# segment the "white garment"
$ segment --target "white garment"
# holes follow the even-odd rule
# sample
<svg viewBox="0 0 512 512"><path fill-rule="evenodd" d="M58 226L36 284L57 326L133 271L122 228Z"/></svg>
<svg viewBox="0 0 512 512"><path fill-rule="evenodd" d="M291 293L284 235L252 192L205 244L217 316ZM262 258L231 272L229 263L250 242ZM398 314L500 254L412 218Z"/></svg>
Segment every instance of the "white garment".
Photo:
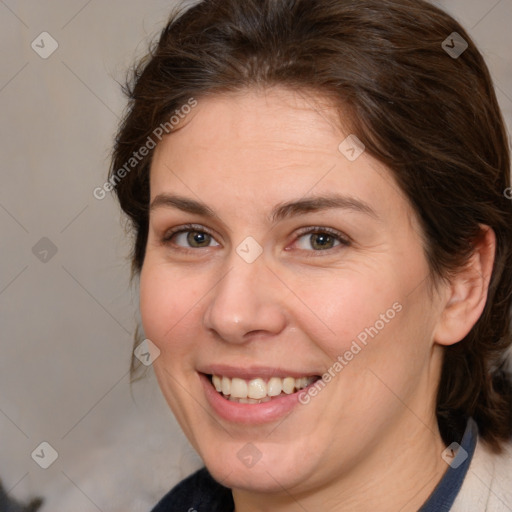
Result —
<svg viewBox="0 0 512 512"><path fill-rule="evenodd" d="M471 463L458 495L452 507L450 512L512 512L512 441L507 444L503 453L499 455L492 453L479 437Z"/></svg>

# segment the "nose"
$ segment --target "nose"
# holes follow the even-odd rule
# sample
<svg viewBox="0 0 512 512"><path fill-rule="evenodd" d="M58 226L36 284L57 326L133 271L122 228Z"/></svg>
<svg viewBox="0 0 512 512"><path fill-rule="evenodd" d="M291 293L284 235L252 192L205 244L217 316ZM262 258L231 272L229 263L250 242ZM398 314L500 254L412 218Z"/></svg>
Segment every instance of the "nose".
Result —
<svg viewBox="0 0 512 512"><path fill-rule="evenodd" d="M287 319L284 299L288 290L268 267L262 255L252 263L248 263L241 258L233 251L226 273L208 295L209 302L205 311L203 322L206 329L212 332L219 338L228 343L245 343L257 335L270 336L278 334L285 328Z"/></svg>

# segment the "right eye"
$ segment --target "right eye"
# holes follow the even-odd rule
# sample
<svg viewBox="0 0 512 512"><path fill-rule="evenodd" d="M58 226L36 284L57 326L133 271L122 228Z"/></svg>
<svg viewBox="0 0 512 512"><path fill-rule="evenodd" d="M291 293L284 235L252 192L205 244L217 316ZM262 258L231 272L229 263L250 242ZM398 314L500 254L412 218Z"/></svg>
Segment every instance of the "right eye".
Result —
<svg viewBox="0 0 512 512"><path fill-rule="evenodd" d="M162 240L164 244L174 245L188 249L193 248L197 249L220 245L215 240L212 234L207 231L204 227L195 225L189 225L185 226L181 226L170 231L165 234ZM212 241L214 244L210 245Z"/></svg>

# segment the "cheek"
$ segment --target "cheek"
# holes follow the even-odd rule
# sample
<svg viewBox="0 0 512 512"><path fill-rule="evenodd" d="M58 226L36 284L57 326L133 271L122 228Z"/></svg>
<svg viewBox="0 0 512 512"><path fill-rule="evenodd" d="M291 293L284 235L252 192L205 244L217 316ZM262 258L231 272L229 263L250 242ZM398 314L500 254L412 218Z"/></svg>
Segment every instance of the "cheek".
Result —
<svg viewBox="0 0 512 512"><path fill-rule="evenodd" d="M188 338L194 335L192 329L200 325L194 317L194 309L202 292L196 285L196 279L189 273L182 277L175 269L167 268L163 265L153 264L150 260L145 263L141 272L140 283L140 309L145 335L162 350L167 349L171 343L174 350L179 350L179 344L189 344Z"/></svg>
<svg viewBox="0 0 512 512"><path fill-rule="evenodd" d="M377 265L362 272L352 269L330 277L325 276L320 279L296 282L296 290L308 308L293 299L302 312L293 316L300 324L299 329L308 333L308 337L315 342L326 356L326 365L337 375L343 374L354 382L359 382L360 372L366 369L372 369L399 388L415 374L428 356L432 327L427 312L430 306L424 286L417 285L424 277L426 270L420 259L418 265ZM370 383L380 386L371 372L368 376ZM333 368L337 360L339 356L343 357L340 364ZM338 379L345 387L348 381Z"/></svg>
<svg viewBox="0 0 512 512"><path fill-rule="evenodd" d="M353 340L358 339L363 342L367 339L371 339L369 332L373 334L377 331L384 332L397 320L401 297L400 288L395 280L384 280L381 272L348 272L330 276L324 276L320 279L298 281L294 287L301 301L290 296L295 309L294 320L301 322L301 329L309 334L311 339L322 343L324 351L333 359L350 349Z"/></svg>

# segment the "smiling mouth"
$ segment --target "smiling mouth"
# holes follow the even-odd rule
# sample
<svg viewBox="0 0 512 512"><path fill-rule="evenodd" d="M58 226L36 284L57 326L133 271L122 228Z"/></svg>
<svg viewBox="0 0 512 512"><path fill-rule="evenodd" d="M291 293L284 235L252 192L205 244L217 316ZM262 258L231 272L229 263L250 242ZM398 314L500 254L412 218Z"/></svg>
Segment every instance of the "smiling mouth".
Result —
<svg viewBox="0 0 512 512"><path fill-rule="evenodd" d="M268 402L281 396L289 395L304 389L318 380L321 376L300 377L302 378L287 377L283 378L273 377L269 379L259 378L248 380L217 375L207 375L213 386L219 394L229 401L247 404L258 404Z"/></svg>

